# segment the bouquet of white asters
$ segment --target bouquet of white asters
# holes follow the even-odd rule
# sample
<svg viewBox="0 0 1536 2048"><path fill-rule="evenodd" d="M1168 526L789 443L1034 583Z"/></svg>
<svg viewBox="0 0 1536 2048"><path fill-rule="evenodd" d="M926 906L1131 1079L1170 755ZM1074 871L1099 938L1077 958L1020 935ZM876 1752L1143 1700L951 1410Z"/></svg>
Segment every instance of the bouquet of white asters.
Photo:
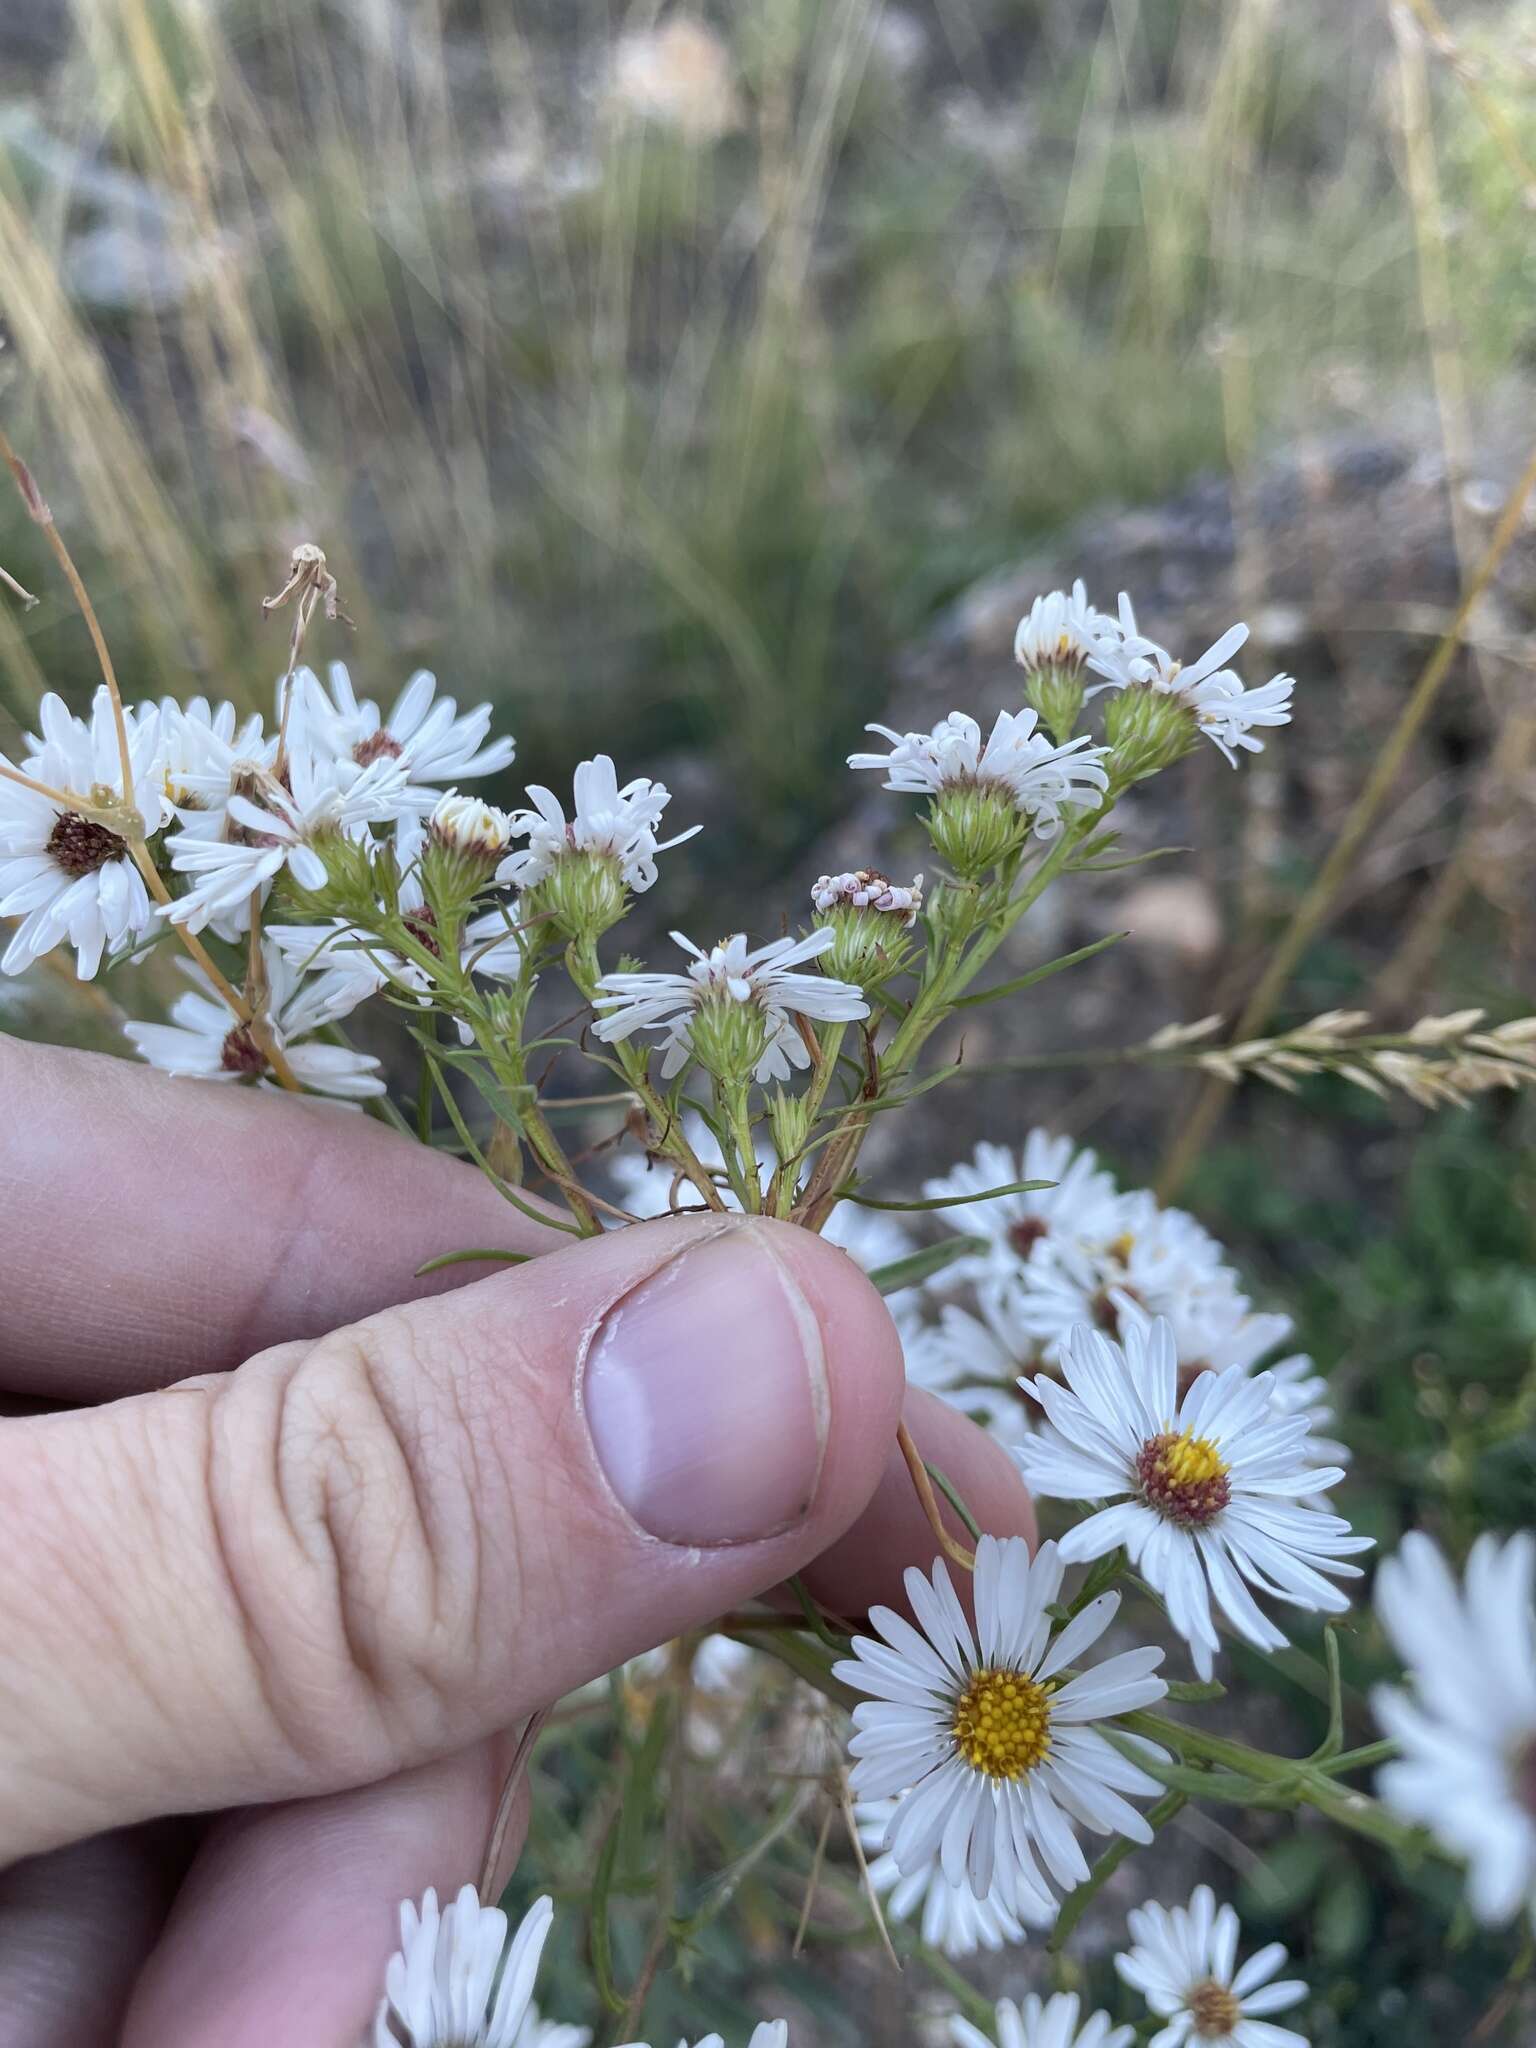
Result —
<svg viewBox="0 0 1536 2048"><path fill-rule="evenodd" d="M1290 718L1291 678L1247 689L1227 664L1246 636L1238 625L1187 665L1139 632L1129 601L1103 615L1077 586L1039 598L1017 633L1021 699L986 730L961 710L849 762L921 804L925 871L901 882L867 869L815 881L799 929L759 945L740 932L648 967L615 941L671 846L668 789L597 756L578 767L570 802L539 785L509 814L463 790L513 761L513 743L417 674L386 714L336 666L325 681L299 661L314 612L338 612L323 554L303 548L280 597L295 619L272 725L203 700L125 704L79 581L104 668L88 717L47 696L16 760L0 757L0 914L14 921L2 965L11 974L66 946L84 979L159 945L181 946L189 985L166 1021L127 1026L135 1050L165 1071L237 1087L309 1091L462 1150L523 1215L581 1237L667 1210L752 1211L835 1237L866 1265L899 1319L912 1378L976 1416L1008 1449L1036 1497L1078 1504L1057 1541L990 1535L903 1429L900 1445L936 1551L931 1569L906 1573L907 1612L877 1606L853 1625L794 1585L798 1612L754 1606L627 1675L595 1705L625 1721L620 1799L649 1793L672 1743L707 1761L730 1749L708 1702L741 1691L746 1668L788 1670L780 1730L796 1748L795 1789L768 1842L823 1816L801 1923L807 1922L832 1823L844 1816L864 1902L889 1946L928 1961L969 2013L952 2023L964 2048L1122 2048L1138 2032L1065 1992L982 2010L948 1959L1039 1937L1059 1951L1105 1878L1188 1802L1300 1811L1410 1854L1434 1846L1470 1864L1473 1911L1505 1920L1536 1899L1536 1659L1530 1538L1477 1546L1464 1590L1427 1538L1413 1537L1381 1574L1381 1614L1413 1681L1378 1702L1385 1738L1347 1749L1336 1637L1325 1631L1329 1734L1310 1757L1273 1756L1164 1710L1215 1699L1225 1639L1276 1652L1286 1611L1341 1618L1367 1542L1329 1502L1346 1477L1321 1382L1300 1356L1262 1368L1289 1325L1252 1307L1217 1243L1190 1217L1116 1185L1091 1156L1040 1130L1015 1154L991 1144L907 1202L870 1194L859 1161L873 1124L964 1069L922 1065L935 1030L965 1005L1008 998L1081 954L978 988L999 947L1049 886L1114 858L1112 814L1136 787L1209 739L1232 764ZM517 1928L468 1886L451 1905L406 1903L374 2026L376 2044L579 2047L587 2032L540 2018L531 1995L553 1909L542 1899ZM1158 2022L1154 2047L1304 2048L1304 2037L1269 2020L1307 1998L1274 1945L1240 1961L1237 1918L1201 1886L1186 1905L1133 1911L1118 1973ZM603 1196L566 1151L540 1069L572 1050L601 1072L595 1095L636 1143ZM646 1990L613 1981L614 1829L590 1885L590 1953L601 2000L629 2026L642 2021ZM391 1102L379 1060L347 1043L342 1022L368 1002L392 1006L414 1048L415 1098ZM661 1905L649 1973L728 1906L741 1872L729 1869L689 1915ZM1463 1016L1411 1057L1523 1060ZM535 990L563 976L565 1026L533 1024ZM919 1249L891 1212L936 1214L945 1234ZM780 2048L783 2022L763 2022L753 2048ZM1193 1675L1164 1675L1168 1642ZM33 516L52 517L18 465ZM1377 1798L1353 1781L1380 1764ZM825 1737L846 1726L847 1765Z"/></svg>

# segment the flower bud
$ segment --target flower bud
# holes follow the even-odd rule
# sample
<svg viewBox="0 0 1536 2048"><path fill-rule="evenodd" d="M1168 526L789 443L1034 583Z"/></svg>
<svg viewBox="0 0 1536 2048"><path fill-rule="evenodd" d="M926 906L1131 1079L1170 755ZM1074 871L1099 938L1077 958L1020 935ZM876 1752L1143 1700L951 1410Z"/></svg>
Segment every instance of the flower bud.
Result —
<svg viewBox="0 0 1536 2048"><path fill-rule="evenodd" d="M490 867L500 859L510 842L511 822L507 814L478 798L463 795L451 789L439 800L430 817L429 830L433 842L448 851Z"/></svg>
<svg viewBox="0 0 1536 2048"><path fill-rule="evenodd" d="M817 925L834 931L834 944L823 958L824 972L867 989L888 980L903 969L913 951L908 935L922 909L922 874L918 874L908 886L897 885L879 871L866 869L818 879L811 892Z"/></svg>
<svg viewBox="0 0 1536 2048"><path fill-rule="evenodd" d="M788 1094L781 1088L775 1088L767 1098L767 1111L770 1128L778 1159L783 1163L798 1159L810 1135L810 1104L804 1095Z"/></svg>

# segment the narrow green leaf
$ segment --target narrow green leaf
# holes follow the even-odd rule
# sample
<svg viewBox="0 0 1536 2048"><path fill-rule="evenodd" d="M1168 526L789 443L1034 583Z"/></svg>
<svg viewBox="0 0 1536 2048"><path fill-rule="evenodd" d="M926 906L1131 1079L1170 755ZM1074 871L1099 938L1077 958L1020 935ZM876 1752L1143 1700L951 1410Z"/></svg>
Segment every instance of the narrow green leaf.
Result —
<svg viewBox="0 0 1536 2048"><path fill-rule="evenodd" d="M822 1111L818 1120L834 1117L843 1117L855 1110L862 1116L898 1107L955 1078L968 1076L970 1069L958 1062L941 1068L905 1090L889 1092L852 1104L840 1104Z"/></svg>
<svg viewBox="0 0 1536 2048"><path fill-rule="evenodd" d="M429 1055L429 1063L434 1081L461 1141L474 1161L505 1200L531 1219L561 1233L579 1237L582 1233L578 1225L555 1217L537 1208L516 1191L491 1165L469 1131L455 1098L433 1055Z"/></svg>
<svg viewBox="0 0 1536 2048"><path fill-rule="evenodd" d="M1020 1193L1039 1191L1054 1187L1058 1184L1049 1180L1021 1180L966 1195L916 1199L876 1199L845 1187L838 1190L838 1197L862 1207L884 1211L917 1212L943 1210Z"/></svg>
<svg viewBox="0 0 1536 2048"><path fill-rule="evenodd" d="M824 1620L800 1575L794 1574L786 1581L811 1628L821 1642L839 1657L847 1656L851 1641L834 1633Z"/></svg>
<svg viewBox="0 0 1536 2048"><path fill-rule="evenodd" d="M991 988L955 998L948 1006L951 1012L985 1003L1016 994L1106 950L1129 935L1125 932L1114 932L1071 953L1057 958L1025 974Z"/></svg>
<svg viewBox="0 0 1536 2048"><path fill-rule="evenodd" d="M832 1660L820 1645L802 1632L780 1627L768 1627L754 1633L745 1622L733 1626L731 1633L751 1642L752 1647L782 1663L824 1696L846 1711L858 1703L861 1695L832 1676Z"/></svg>
<svg viewBox="0 0 1536 2048"><path fill-rule="evenodd" d="M889 1295L922 1283L963 1257L986 1251L989 1241L978 1236L956 1236L937 1245L927 1247L870 1271L868 1277L880 1293Z"/></svg>
<svg viewBox="0 0 1536 2048"><path fill-rule="evenodd" d="M454 1265L481 1262L516 1264L527 1263L531 1255L497 1249L468 1249L441 1255L427 1261L416 1269L414 1277L424 1277Z"/></svg>
<svg viewBox="0 0 1536 2048"><path fill-rule="evenodd" d="M1185 846L1167 846L1117 860L1088 859L1071 862L1067 871L1077 873L1104 874L1117 872L1161 859L1190 853L1193 849Z"/></svg>
<svg viewBox="0 0 1536 2048"><path fill-rule="evenodd" d="M589 1900L589 1951L597 1988L605 2005L616 2015L622 2015L626 2009L626 2001L615 1984L613 1974L609 1903L617 1861L621 1815L616 1815L607 1832L599 1856Z"/></svg>
<svg viewBox="0 0 1536 2048"><path fill-rule="evenodd" d="M1335 1757L1342 1751L1344 1742L1344 1708L1340 1648L1336 1626L1324 1625L1323 1640L1328 1680L1328 1724L1326 1733L1312 1760L1320 1762Z"/></svg>
<svg viewBox="0 0 1536 2048"><path fill-rule="evenodd" d="M979 1542L982 1533L981 1528L952 1482L940 1469L925 1460L924 1465L930 1479L943 1495L960 1519L974 1542Z"/></svg>

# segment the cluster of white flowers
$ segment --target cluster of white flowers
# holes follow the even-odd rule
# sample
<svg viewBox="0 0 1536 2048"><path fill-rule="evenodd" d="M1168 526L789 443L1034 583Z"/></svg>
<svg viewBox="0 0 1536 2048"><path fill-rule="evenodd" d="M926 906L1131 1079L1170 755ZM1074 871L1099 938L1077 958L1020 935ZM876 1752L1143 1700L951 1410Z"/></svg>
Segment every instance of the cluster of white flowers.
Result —
<svg viewBox="0 0 1536 2048"><path fill-rule="evenodd" d="M693 834L660 835L670 793L647 777L620 784L611 758L600 754L576 768L571 813L549 788L530 786L530 806L509 816L458 791L461 784L506 769L516 752L510 737L491 737L491 706L463 712L426 671L414 675L386 713L335 663L324 681L308 668L283 679L274 724L200 698L122 708L103 685L84 719L49 695L16 764L0 757L0 914L19 920L0 965L18 973L58 945L72 945L82 977L162 936L166 925L236 945L261 914L266 968L245 1008L212 978L200 944L198 991L178 1004L171 1026L132 1026L131 1040L145 1056L179 1073L261 1082L276 1077L346 1099L378 1091L375 1063L334 1042L347 1010L383 989L403 1000L429 1000L441 947L419 879L423 847L437 840L492 864L496 881L569 936L621 915L626 894L655 884L657 855ZM622 968L601 977L598 1037L611 1044L650 1028L661 1033L664 1080L690 1059L782 1083L811 1063L804 1032L818 1022L857 1023L870 1015L865 989L821 958L901 968L906 948L875 936L850 947L846 929L828 924L754 949L740 933L706 949L679 938L692 961L681 975ZM1113 750L1077 734L1053 743L1030 706L999 713L989 733L958 710L924 734L879 730L893 751L851 756L854 767L880 767L891 788L962 800L937 844L999 856L1013 828L997 833L997 808L1041 841L1100 808L1110 787ZM1081 585L1041 597L1019 627L1016 652L1031 676L1100 674L1108 686L1178 695L1223 747L1257 745L1246 726L1281 722L1287 714L1219 667L1243 635L1237 628L1188 669L1139 633L1127 599L1117 620L1093 610ZM393 909L405 922L411 945L373 943L322 903L338 872L389 852L395 864ZM903 886L867 870L820 879L812 895L819 918L869 911L896 931L913 927L922 905L922 876ZM514 919L505 902L487 905L455 935L460 969L494 979L518 966ZM290 897L323 899L311 915L264 917L267 900L280 885Z"/></svg>
<svg viewBox="0 0 1536 2048"><path fill-rule="evenodd" d="M385 1990L371 2034L371 2048L587 2048L591 2030L542 2019L533 1997L538 1964L554 1918L550 1899L537 1899L508 1941L508 1917L466 1884L452 1904L440 1911L435 1891L400 1906L400 1948L388 1961ZM1237 1964L1240 1927L1236 1913L1201 1885L1184 1908L1146 1904L1127 1916L1134 1945L1114 1959L1118 1973L1164 2024L1150 2048L1309 2048L1304 2036L1269 2024L1265 2016L1290 2009L1308 1995L1304 1982L1272 1980L1288 1958L1283 1946L1274 1943ZM997 2003L993 2036L956 2015L949 2023L954 2048L1129 2048L1138 2031L1101 2011L1085 2014L1077 1992ZM956 1923L951 1904L924 1915L925 1938L958 1955L998 1943L987 1937L998 1917L973 1900L968 1918ZM746 2048L787 2048L788 2023L776 2019L755 2025ZM676 2048L726 2048L721 2034L712 2032ZM970 1937L941 1941L942 1928L962 1924Z"/></svg>
<svg viewBox="0 0 1536 2048"><path fill-rule="evenodd" d="M1013 1444L1028 1422L1017 1392L1021 1373L1061 1370L1071 1335L1083 1326L1128 1343L1160 1318L1172 1337L1181 1395L1204 1373L1251 1372L1285 1342L1293 1327L1285 1315L1256 1311L1219 1242L1188 1212L1161 1205L1149 1190L1120 1190L1089 1149L1076 1150L1070 1139L1034 1129L1017 1154L1001 1143L982 1142L971 1159L924 1183L926 1198L956 1205L938 1212L949 1227L986 1245L947 1266L928 1289L931 1314L908 1332L908 1368L914 1379L989 1422L1001 1439ZM1318 1431L1332 1420L1326 1384L1305 1355L1294 1353L1268 1367L1272 1396L1284 1413L1301 1415ZM1311 1448L1328 1465L1348 1464L1345 1447L1318 1435ZM1030 1180L1047 1186L989 1197L988 1191Z"/></svg>
<svg viewBox="0 0 1536 2048"><path fill-rule="evenodd" d="M870 909L897 917L904 926L914 925L921 910L923 877L920 872L909 885L899 885L877 871L866 869L835 875L821 876L813 886L811 894L813 907L823 914L841 906L858 910Z"/></svg>
<svg viewBox="0 0 1536 2048"><path fill-rule="evenodd" d="M866 728L891 743L889 754L850 754L849 766L885 772L885 788L939 798L947 792L992 791L1007 800L1038 838L1054 838L1067 818L1096 810L1116 773L1128 781L1176 757L1186 743L1173 728L1161 733L1150 757L1117 759L1118 727L1138 729L1136 697L1159 700L1189 721L1189 734L1208 737L1234 766L1238 751L1260 752L1258 731L1288 724L1294 679L1282 674L1251 690L1225 664L1248 640L1247 625L1234 625L1197 659L1187 664L1139 630L1130 598L1122 592L1115 618L1092 608L1080 579L1069 593L1058 590L1039 597L1016 630L1015 657L1030 676L1031 707L999 714L988 736L969 715L953 711L927 731L899 732L878 723ZM1111 689L1125 698L1118 720L1110 720L1107 746L1092 745L1086 735L1069 736L1084 701ZM1040 728L1042 719L1055 730L1057 745ZM1142 718L1138 735L1144 740L1150 723ZM1085 670L1100 679L1085 689Z"/></svg>
<svg viewBox="0 0 1536 2048"><path fill-rule="evenodd" d="M508 1942L508 1917L497 1907L482 1904L475 1887L466 1884L449 1907L440 1910L435 1890L425 1892L420 1909L410 1900L400 1906L400 1947L388 1961L384 1991L374 2022L370 2048L588 2048L591 2030L542 2018L533 1996L538 1967L553 1920L553 1903L545 1896L531 1906ZM787 2023L767 2020L755 2026L747 2048L787 2048ZM712 2032L677 2048L724 2048L722 2036ZM648 2048L645 2043L628 2043L625 2048Z"/></svg>
<svg viewBox="0 0 1536 2048"><path fill-rule="evenodd" d="M620 889L643 892L657 880L656 854L692 834L657 840L669 791L644 778L621 787L605 755L579 765L570 819L548 789L530 788L534 809L508 816L457 785L505 769L515 756L511 738L489 739L490 705L462 714L425 671L413 677L386 716L335 663L326 683L300 669L281 691L275 726L200 697L122 709L122 734L105 685L83 719L50 694L17 764L0 756L0 914L20 919L0 966L17 974L58 945L72 945L80 977L152 941L166 925L238 943L281 880L310 895L324 893L345 850L393 858L396 907L417 947L411 957L362 937L347 917L264 923L258 1013L237 1015L202 965L183 963L195 989L176 1002L169 1025L130 1023L127 1036L143 1057L172 1074L269 1085L277 1060L301 1086L343 1100L383 1093L377 1060L326 1040L332 1028L378 990L427 1001L434 976L421 956L442 957L420 877L423 854L434 843L496 867L500 883L527 892L573 852L611 863ZM458 937L461 965L490 980L515 973L520 959L512 913L499 901L468 919ZM164 878L157 891L155 852L163 845Z"/></svg>

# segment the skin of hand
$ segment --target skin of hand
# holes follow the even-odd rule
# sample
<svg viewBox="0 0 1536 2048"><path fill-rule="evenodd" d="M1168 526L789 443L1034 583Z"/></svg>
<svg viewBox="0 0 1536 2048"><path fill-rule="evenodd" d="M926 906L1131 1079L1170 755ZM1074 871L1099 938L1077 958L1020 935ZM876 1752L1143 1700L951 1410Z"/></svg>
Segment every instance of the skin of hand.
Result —
<svg viewBox="0 0 1536 2048"><path fill-rule="evenodd" d="M818 1599L847 1616L900 1594L900 1570L936 1549L893 1441L898 1414L995 1532L1034 1535L1032 1508L1006 1456L961 1416L905 1386L899 1342L881 1301L845 1254L800 1229L755 1218L673 1217L581 1243L520 1216L475 1171L334 1108L168 1079L122 1062L0 1040L0 1237L6 1267L0 1346L0 2048L250 2048L288 2041L354 2047L379 1995L398 1900L474 1880L519 1723L558 1695L802 1571ZM438 1253L492 1245L530 1255L517 1267L411 1275Z"/></svg>

